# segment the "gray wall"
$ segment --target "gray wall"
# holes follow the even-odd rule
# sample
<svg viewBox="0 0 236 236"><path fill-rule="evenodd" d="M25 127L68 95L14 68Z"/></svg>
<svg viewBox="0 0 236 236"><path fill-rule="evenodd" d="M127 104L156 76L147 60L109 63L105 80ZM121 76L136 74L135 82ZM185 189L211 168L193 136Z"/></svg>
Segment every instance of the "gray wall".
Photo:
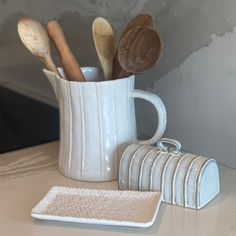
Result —
<svg viewBox="0 0 236 236"><path fill-rule="evenodd" d="M236 16L234 12L236 8L236 1L203 0L183 1L176 1L170 9L167 14L163 14L159 21L160 29L165 45L165 52L161 62L157 67L148 73L146 80L140 80L138 86L157 94L162 98L166 106L168 114L168 126L165 136L175 138L180 140L185 150L215 158L220 162L231 167L236 168L236 152L235 148L236 138L236 131L235 127L236 115L236 108L235 104L236 98L236 27ZM153 120L155 116L151 107L144 107L143 110L139 109L139 113L150 114L145 125L141 126L142 132L150 135L155 126Z"/></svg>
<svg viewBox="0 0 236 236"><path fill-rule="evenodd" d="M165 136L179 139L186 150L215 158L226 165L236 168L236 151L234 147L236 140L235 128L236 112L235 102L236 98L235 90L236 86L236 31L234 27L236 23L236 0L164 0L160 1L152 0L66 0L47 0L41 1L31 0L0 0L0 83L22 93L53 105L56 104L54 96L47 80L41 72L43 65L24 48L19 40L16 30L16 22L22 15L28 15L45 23L51 19L56 19L61 23L72 49L81 65L99 65L92 40L91 25L94 18L98 16L106 17L112 24L118 39L122 30L130 19L136 15L143 12L153 15L158 29L164 42L164 53L162 59L153 69L137 77L136 86L157 94L162 98L166 106L168 114L168 126ZM137 116L140 134L151 136L157 121L152 107L138 100L137 105ZM53 56L59 66L59 60L53 49Z"/></svg>

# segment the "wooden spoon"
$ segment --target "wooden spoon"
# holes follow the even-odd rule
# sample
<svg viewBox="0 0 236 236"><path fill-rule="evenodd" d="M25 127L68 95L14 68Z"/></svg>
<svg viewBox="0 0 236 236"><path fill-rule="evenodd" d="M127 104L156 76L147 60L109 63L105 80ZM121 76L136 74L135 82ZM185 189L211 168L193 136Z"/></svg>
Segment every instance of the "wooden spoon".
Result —
<svg viewBox="0 0 236 236"><path fill-rule="evenodd" d="M18 29L18 33L23 43L30 52L34 55L38 57L44 62L47 69L54 72L58 75L60 76L60 75L55 65L52 60L50 50L50 40L49 38L46 30L41 23L27 17L24 17L18 21L17 27Z"/></svg>
<svg viewBox="0 0 236 236"><path fill-rule="evenodd" d="M122 33L121 39L130 29L131 29L138 26L144 26L154 28L155 26L153 17L147 14L142 14L140 15L139 15L133 18L128 24L125 29Z"/></svg>
<svg viewBox="0 0 236 236"><path fill-rule="evenodd" d="M118 60L121 67L127 72L133 74L137 74L149 69L159 60L162 54L162 50L163 46L158 32L153 29L149 27L141 27L137 26L129 30L122 38L119 44L118 51Z"/></svg>
<svg viewBox="0 0 236 236"><path fill-rule="evenodd" d="M85 81L85 79L80 67L80 66L71 51L68 45L66 40L62 29L59 24L55 21L50 21L47 25L47 30L50 37L54 43L55 46L60 56L61 61L66 75L67 75L68 79L68 80L75 81Z"/></svg>
<svg viewBox="0 0 236 236"><path fill-rule="evenodd" d="M113 59L114 59L115 51L115 39L113 30L111 26L107 20L101 17L99 17L94 20L92 28L93 38L98 56L103 70L105 80L109 80L112 79Z"/></svg>
<svg viewBox="0 0 236 236"><path fill-rule="evenodd" d="M146 14L142 14L133 18L129 23L124 30L120 39L120 41L121 41L125 34L130 30L138 26L144 26L154 28L154 20L152 16ZM112 74L113 79L115 79L129 76L131 74L124 70L120 65L118 59L118 50L116 50L113 63L113 76ZM119 45L118 46L119 48Z"/></svg>

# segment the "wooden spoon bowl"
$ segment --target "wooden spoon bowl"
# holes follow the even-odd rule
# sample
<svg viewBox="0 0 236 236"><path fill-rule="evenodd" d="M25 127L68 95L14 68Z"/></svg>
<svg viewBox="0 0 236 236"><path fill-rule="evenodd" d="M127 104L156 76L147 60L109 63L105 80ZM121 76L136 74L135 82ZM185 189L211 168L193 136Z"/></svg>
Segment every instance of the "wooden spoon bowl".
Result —
<svg viewBox="0 0 236 236"><path fill-rule="evenodd" d="M112 72L113 62L115 51L115 38L113 30L109 22L105 19L101 17L99 17L94 20L92 29L94 44L95 42L95 47L102 67L105 79L106 80L110 80L112 77Z"/></svg>
<svg viewBox="0 0 236 236"><path fill-rule="evenodd" d="M121 39L129 30L138 26L144 26L153 28L155 27L154 22L154 20L152 16L146 14L143 14L139 15L133 18L128 24L122 33Z"/></svg>
<svg viewBox="0 0 236 236"><path fill-rule="evenodd" d="M142 14L133 18L128 24L122 33L121 37L119 42L120 42L126 33L130 30L138 26L144 26L148 27L153 28L155 27L154 22L154 20L152 16L146 14ZM113 79L116 79L126 77L131 75L131 73L129 73L123 69L119 63L118 58L118 50L117 48L114 58L113 67L113 71L112 75Z"/></svg>
<svg viewBox="0 0 236 236"><path fill-rule="evenodd" d="M123 70L133 74L137 74L145 71L151 68L161 57L163 48L159 33L153 29L154 28L137 26L129 30L122 38L119 44L118 51L118 59L119 63Z"/></svg>
<svg viewBox="0 0 236 236"><path fill-rule="evenodd" d="M47 69L54 72L58 75L60 75L55 65L52 60L50 52L50 40L46 30L43 25L39 22L34 20L27 17L23 17L25 18L20 19L17 25L20 38L28 50L34 55L39 58L44 62Z"/></svg>

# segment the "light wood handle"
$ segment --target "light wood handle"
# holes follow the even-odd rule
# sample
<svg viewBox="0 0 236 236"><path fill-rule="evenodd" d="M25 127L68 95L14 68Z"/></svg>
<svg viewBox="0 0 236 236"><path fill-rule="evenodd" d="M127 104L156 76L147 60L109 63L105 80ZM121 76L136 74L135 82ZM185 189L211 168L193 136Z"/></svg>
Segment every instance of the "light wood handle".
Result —
<svg viewBox="0 0 236 236"><path fill-rule="evenodd" d="M49 71L51 71L55 73L60 77L62 77L57 68L52 60L51 56L50 55L48 56L43 57L45 58L40 58L44 63L46 67Z"/></svg>
<svg viewBox="0 0 236 236"><path fill-rule="evenodd" d="M74 81L85 81L85 79L80 67L77 61L71 51L67 43L62 29L60 25L55 21L50 21L47 25L47 29L48 33L54 44L60 56L63 68L69 80Z"/></svg>

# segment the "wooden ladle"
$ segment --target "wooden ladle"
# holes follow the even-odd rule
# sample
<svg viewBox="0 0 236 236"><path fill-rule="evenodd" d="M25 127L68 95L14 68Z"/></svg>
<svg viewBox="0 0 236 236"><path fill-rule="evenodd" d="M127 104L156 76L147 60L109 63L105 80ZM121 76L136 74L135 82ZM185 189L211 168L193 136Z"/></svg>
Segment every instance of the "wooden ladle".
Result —
<svg viewBox="0 0 236 236"><path fill-rule="evenodd" d="M76 59L72 53L68 45L66 40L62 29L58 22L54 21L50 21L47 25L47 30L50 37L54 43L55 46L60 56L61 61L66 75L67 75L68 80L75 81L81 81L79 82L85 81L85 79L79 64L78 63Z"/></svg>
<svg viewBox="0 0 236 236"><path fill-rule="evenodd" d="M101 64L104 75L105 80L107 80L112 79L113 59L114 59L115 51L115 39L113 30L111 26L107 20L101 17L99 17L94 20L92 28L93 38L96 50Z"/></svg>
<svg viewBox="0 0 236 236"><path fill-rule="evenodd" d="M122 38L119 44L118 51L118 61L121 67L127 72L131 74L137 74L145 71L149 69L160 59L162 52L162 43L158 32L153 29L149 27L142 27L138 26L131 29L127 32L125 34Z"/></svg>
<svg viewBox="0 0 236 236"><path fill-rule="evenodd" d="M37 21L34 20L27 17L24 17L18 21L17 27L18 29L18 33L23 43L30 52L34 55L41 59L44 63L47 69L54 72L58 75L60 75L53 61L52 60L50 50L50 40L48 36L47 32L43 25Z"/></svg>
<svg viewBox="0 0 236 236"><path fill-rule="evenodd" d="M154 28L154 21L153 17L147 14L142 14L133 18L128 24L122 33L119 43L120 43L120 42L126 33L133 28L137 27L138 26L144 26ZM130 74L121 67L118 60L118 48L117 49L114 57L113 66L113 72L112 76L114 80L115 79L129 76ZM118 43L118 47L119 47L119 45Z"/></svg>

